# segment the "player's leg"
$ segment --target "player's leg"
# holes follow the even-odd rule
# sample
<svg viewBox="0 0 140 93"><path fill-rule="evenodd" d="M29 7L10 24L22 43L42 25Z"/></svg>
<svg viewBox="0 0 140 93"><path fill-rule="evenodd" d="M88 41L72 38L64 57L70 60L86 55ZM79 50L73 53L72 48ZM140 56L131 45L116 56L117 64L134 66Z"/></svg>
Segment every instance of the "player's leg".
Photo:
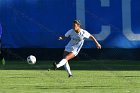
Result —
<svg viewBox="0 0 140 93"><path fill-rule="evenodd" d="M72 75L68 61L76 56L71 52L64 51L63 58L58 64L54 64L55 68L56 69L62 67L60 66L64 66L64 67L67 72L69 76L67 77L71 77Z"/></svg>
<svg viewBox="0 0 140 93"><path fill-rule="evenodd" d="M76 56L79 52L81 48L81 46L79 49L75 49L77 50L69 53L65 52L64 53L64 58L68 60L68 61ZM64 66L69 75L68 77L72 77L72 75L69 64L67 61L66 64Z"/></svg>
<svg viewBox="0 0 140 93"><path fill-rule="evenodd" d="M64 51L63 55L63 59L64 58L71 52Z"/></svg>
<svg viewBox="0 0 140 93"><path fill-rule="evenodd" d="M69 62L66 62L65 66L64 64L64 67L68 74L68 77L71 77L72 75L72 73L70 69Z"/></svg>
<svg viewBox="0 0 140 93"><path fill-rule="evenodd" d="M64 57L56 66L56 68L59 68L66 64L69 60L75 57L75 55L71 52L64 51Z"/></svg>
<svg viewBox="0 0 140 93"><path fill-rule="evenodd" d="M71 73L70 67L68 62L66 62L66 65L65 63L64 67L67 72L70 78L72 75L72 71ZM63 58L65 58L69 53L70 52L64 51Z"/></svg>

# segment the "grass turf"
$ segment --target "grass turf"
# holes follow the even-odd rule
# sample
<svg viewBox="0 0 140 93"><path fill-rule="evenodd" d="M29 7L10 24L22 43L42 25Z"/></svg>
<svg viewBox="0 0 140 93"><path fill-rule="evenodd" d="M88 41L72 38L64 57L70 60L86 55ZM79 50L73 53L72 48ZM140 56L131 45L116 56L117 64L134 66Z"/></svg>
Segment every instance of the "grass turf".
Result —
<svg viewBox="0 0 140 93"><path fill-rule="evenodd" d="M133 61L113 60L115 61L109 60L94 60L90 61L73 61L70 63L74 77L70 78L67 77L67 73L63 69L54 71L53 70L49 71L46 70L51 66L52 62L53 61L38 62L34 65L29 65L25 62L17 61L11 61L7 62L5 66L1 66L0 75L0 93L139 93L140 89L140 67L139 69L140 64L139 61Z"/></svg>

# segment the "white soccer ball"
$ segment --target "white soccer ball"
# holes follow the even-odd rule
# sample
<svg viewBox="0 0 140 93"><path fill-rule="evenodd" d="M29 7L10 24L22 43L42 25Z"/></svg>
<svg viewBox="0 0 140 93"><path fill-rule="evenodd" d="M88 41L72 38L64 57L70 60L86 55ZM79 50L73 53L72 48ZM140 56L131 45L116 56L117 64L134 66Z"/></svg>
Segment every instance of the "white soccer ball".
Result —
<svg viewBox="0 0 140 93"><path fill-rule="evenodd" d="M35 64L36 62L36 57L32 55L31 55L27 57L27 60L28 64Z"/></svg>

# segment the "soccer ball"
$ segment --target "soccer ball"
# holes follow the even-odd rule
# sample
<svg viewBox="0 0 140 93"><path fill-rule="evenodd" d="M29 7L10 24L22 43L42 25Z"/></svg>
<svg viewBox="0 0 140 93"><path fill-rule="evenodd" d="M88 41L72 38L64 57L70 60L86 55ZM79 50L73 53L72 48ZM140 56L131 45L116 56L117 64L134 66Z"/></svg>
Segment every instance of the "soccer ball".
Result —
<svg viewBox="0 0 140 93"><path fill-rule="evenodd" d="M36 57L32 55L31 55L27 57L27 60L28 64L35 64L36 62Z"/></svg>

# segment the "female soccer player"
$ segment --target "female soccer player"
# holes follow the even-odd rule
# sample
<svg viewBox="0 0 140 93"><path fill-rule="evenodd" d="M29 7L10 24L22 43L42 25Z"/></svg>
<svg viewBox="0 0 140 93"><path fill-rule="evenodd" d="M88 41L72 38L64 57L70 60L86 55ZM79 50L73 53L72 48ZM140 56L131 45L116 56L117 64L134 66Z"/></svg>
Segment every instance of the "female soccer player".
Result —
<svg viewBox="0 0 140 93"><path fill-rule="evenodd" d="M85 39L89 39L90 38L96 43L96 47L99 49L101 49L101 46L95 38L95 37L85 30L81 28L81 25L79 21L78 20L74 20L73 23L73 29L70 29L64 36L60 36L59 39L60 40L64 40L66 38L70 37L71 39L67 45L66 44L63 56L63 58L58 64L54 63L53 65L55 70L56 69L59 68L63 66L64 66L69 75L68 77L72 77L72 75L69 64L68 65L68 61L76 56L77 56L77 55L82 47Z"/></svg>

